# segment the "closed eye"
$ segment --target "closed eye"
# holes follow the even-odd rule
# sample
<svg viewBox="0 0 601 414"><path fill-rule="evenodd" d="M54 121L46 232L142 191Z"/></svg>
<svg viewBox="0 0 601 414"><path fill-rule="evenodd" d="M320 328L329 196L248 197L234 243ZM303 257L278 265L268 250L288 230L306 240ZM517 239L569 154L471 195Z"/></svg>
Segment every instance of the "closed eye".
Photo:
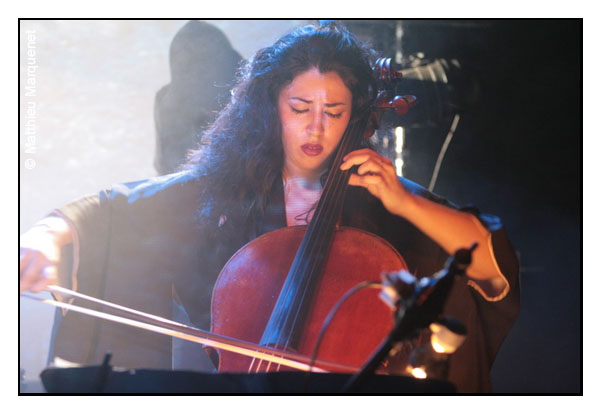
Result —
<svg viewBox="0 0 601 414"><path fill-rule="evenodd" d="M293 112L301 114L299 113L305 113L309 111L309 109L299 110L291 106L290 108L291 108Z"/></svg>
<svg viewBox="0 0 601 414"><path fill-rule="evenodd" d="M310 110L308 109L300 110L291 106L289 107L293 110L292 111L299 114L306 113ZM333 118L339 118L342 116L342 112L337 114L332 113L328 112L325 112L326 115Z"/></svg>

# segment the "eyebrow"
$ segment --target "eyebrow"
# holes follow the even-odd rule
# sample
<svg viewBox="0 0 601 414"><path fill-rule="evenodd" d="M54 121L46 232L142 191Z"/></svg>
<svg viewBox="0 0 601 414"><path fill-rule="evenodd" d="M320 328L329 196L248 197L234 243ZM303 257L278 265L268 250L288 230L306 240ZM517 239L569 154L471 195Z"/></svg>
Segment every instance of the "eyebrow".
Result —
<svg viewBox="0 0 601 414"><path fill-rule="evenodd" d="M291 97L290 100L298 100L304 103L310 104L314 102L300 97ZM325 106L328 107L334 107L343 105L347 105L341 102L336 102L334 103L326 103Z"/></svg>

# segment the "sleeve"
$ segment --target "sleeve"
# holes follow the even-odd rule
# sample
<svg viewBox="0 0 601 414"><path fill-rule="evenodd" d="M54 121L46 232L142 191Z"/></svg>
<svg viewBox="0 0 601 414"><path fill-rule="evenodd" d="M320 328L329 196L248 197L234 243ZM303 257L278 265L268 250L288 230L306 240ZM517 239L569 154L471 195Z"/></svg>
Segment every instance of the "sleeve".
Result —
<svg viewBox="0 0 601 414"><path fill-rule="evenodd" d="M492 245L495 250L495 255L507 281L507 287L500 298L488 298L470 279L462 278L456 279L452 290L443 310L444 314L455 317L465 324L468 333L465 341L450 358L449 380L456 385L458 392L491 392L490 371L500 348L518 316L520 303L519 273L517 264L512 261L515 256L502 228L492 232Z"/></svg>
<svg viewBox="0 0 601 414"><path fill-rule="evenodd" d="M196 208L195 198L196 196L194 175L184 172L138 181L113 185L110 189L100 191L96 194L81 198L58 209L53 213L64 218L73 230L73 264L70 276L62 275L60 280L62 285L96 297L103 297L104 281L109 270L118 266L124 267L123 271L129 274L147 271L135 267L136 261L150 263L150 258L170 262L168 255L172 244L198 236L193 227ZM179 247L191 256L196 252L195 245Z"/></svg>
<svg viewBox="0 0 601 414"><path fill-rule="evenodd" d="M517 281L519 270L519 266L516 253L508 239L501 220L496 216L489 214L481 213L479 209L471 205L463 206L460 207L444 198L432 193L415 183L401 177L401 181L406 188L413 193L429 200L448 207L471 214L490 234L486 248L490 250L496 266L503 279L504 284L501 292L493 296L488 293L492 290L489 282L482 281L468 280L467 284L476 291L486 300L492 302L498 301L506 297L513 286L517 286Z"/></svg>
<svg viewBox="0 0 601 414"><path fill-rule="evenodd" d="M426 198L452 208L472 214L490 233L489 246L500 272L504 277L506 285L502 293L494 297L487 295L483 288L472 279L462 278L456 279L443 311L445 315L454 316L466 325L468 333L465 343L451 356L449 380L456 385L458 392L490 392L490 370L497 353L518 315L520 300L519 277L519 265L517 256L508 238L502 223L498 217L488 214L484 214L472 206L458 207L449 201L429 192L415 183L402 183L411 191ZM440 256L441 250L437 245L435 249L427 249L425 253L435 259L437 268L442 266L448 255Z"/></svg>
<svg viewBox="0 0 601 414"><path fill-rule="evenodd" d="M109 189L73 202L57 210L56 214L63 216L77 235L73 241L74 264L71 276L63 278L64 284L84 294L169 319L173 317L172 291L184 292L182 299L194 298L192 312L187 309L191 318L201 319L210 311L210 289L205 289L210 282L203 267L204 247L201 231L196 224L197 194L198 182L191 174L181 173L139 181L114 185ZM54 354L68 360L83 363L97 363L107 351L112 353L115 366L170 369L172 362L172 338L138 330L72 312L68 312L61 321L56 336ZM83 306L101 311L101 305L87 303ZM74 304L82 303L76 298Z"/></svg>
<svg viewBox="0 0 601 414"><path fill-rule="evenodd" d="M102 288L103 277L107 259L107 252L110 234L110 209L107 202L107 191L101 191L97 194L88 196L72 202L56 210L53 214L61 217L66 220L72 230L73 236L73 242L71 246L71 251L72 261L70 272L59 272L59 283L63 286L97 297ZM85 272L80 272L80 269L85 269ZM66 265L63 269L69 269Z"/></svg>

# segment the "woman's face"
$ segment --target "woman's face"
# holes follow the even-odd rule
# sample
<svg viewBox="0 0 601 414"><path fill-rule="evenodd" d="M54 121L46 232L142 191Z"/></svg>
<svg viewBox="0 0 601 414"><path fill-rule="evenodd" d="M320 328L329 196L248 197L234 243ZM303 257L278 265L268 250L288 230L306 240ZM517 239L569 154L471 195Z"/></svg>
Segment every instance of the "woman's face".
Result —
<svg viewBox="0 0 601 414"><path fill-rule="evenodd" d="M350 118L352 107L352 95L350 91L336 72L320 73L317 68L313 68L296 76L291 83L284 87L280 93L278 101L278 109L282 127L282 142L285 156L284 165L284 175L291 177L304 177L310 179L318 178L327 167L331 157L342 137Z"/></svg>

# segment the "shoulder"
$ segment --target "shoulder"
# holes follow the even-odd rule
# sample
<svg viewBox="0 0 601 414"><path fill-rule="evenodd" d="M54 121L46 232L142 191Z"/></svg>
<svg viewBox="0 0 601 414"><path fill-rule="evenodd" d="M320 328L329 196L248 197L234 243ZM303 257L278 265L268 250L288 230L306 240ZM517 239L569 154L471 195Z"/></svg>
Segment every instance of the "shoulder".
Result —
<svg viewBox="0 0 601 414"><path fill-rule="evenodd" d="M182 235L195 233L198 224L196 220L200 197L199 180L195 174L188 172L181 172L138 181L116 184L104 193L105 200L100 200L107 210L114 227L119 229L119 233L144 234L148 240L161 239L165 237L183 237Z"/></svg>
<svg viewBox="0 0 601 414"><path fill-rule="evenodd" d="M116 201L122 199L127 200L128 203L133 203L142 200L167 196L172 196L176 194L183 196L189 193L197 193L200 182L198 175L192 171L183 171L181 172L135 181L116 184L105 192L107 198Z"/></svg>
<svg viewBox="0 0 601 414"><path fill-rule="evenodd" d="M101 205L106 205L114 214L127 216L132 220L136 217L142 219L146 217L159 217L163 220L171 216L174 220L175 216L186 217L192 217L196 215L200 199L200 180L196 173L189 171L185 171L176 173L137 181L115 184L110 189L100 192L99 196Z"/></svg>

